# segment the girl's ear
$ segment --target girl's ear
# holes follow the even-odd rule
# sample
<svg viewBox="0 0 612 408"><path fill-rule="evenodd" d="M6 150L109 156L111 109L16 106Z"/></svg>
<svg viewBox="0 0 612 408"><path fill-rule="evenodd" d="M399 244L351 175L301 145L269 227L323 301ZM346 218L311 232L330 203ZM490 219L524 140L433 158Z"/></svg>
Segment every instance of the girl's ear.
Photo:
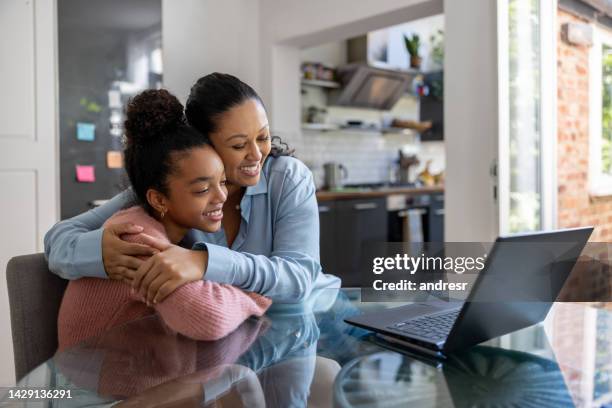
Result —
<svg viewBox="0 0 612 408"><path fill-rule="evenodd" d="M152 188L147 190L146 196L148 204L163 218L162 214L165 214L168 210L168 206L167 199L164 194Z"/></svg>

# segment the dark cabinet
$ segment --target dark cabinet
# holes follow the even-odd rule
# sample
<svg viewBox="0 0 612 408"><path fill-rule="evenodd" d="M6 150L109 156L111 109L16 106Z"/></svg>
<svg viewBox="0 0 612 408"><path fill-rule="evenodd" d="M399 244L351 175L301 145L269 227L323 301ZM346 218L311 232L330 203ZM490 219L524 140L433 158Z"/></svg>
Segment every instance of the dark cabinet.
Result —
<svg viewBox="0 0 612 408"><path fill-rule="evenodd" d="M370 242L387 242L387 221L386 198L382 198L342 200L336 201L331 205L327 202L319 203L319 209L321 232L321 263L325 272L341 277L343 286L360 286L359 268L360 264L360 254L363 246Z"/></svg>
<svg viewBox="0 0 612 408"><path fill-rule="evenodd" d="M428 240L431 242L444 242L444 194L432 194L428 214L428 225L429 235Z"/></svg>
<svg viewBox="0 0 612 408"><path fill-rule="evenodd" d="M335 213L336 201L327 201L318 204L319 211L320 233L320 258L323 272L328 273L335 274L336 266L335 241Z"/></svg>

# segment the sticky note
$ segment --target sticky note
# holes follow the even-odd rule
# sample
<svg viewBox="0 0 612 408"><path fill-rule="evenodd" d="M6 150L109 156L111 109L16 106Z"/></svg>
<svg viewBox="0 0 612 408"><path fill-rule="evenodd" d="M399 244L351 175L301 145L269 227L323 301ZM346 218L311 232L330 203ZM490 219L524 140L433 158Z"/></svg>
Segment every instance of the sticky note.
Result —
<svg viewBox="0 0 612 408"><path fill-rule="evenodd" d="M108 150L106 159L108 168L122 168L123 166L123 162L122 153L118 151L109 151Z"/></svg>
<svg viewBox="0 0 612 408"><path fill-rule="evenodd" d="M95 139L95 124L87 123L83 123L79 122L78 124L77 122L77 139L83 141L94 141Z"/></svg>
<svg viewBox="0 0 612 408"><path fill-rule="evenodd" d="M95 182L95 170L94 166L90 165L76 165L76 177L78 182L91 183Z"/></svg>

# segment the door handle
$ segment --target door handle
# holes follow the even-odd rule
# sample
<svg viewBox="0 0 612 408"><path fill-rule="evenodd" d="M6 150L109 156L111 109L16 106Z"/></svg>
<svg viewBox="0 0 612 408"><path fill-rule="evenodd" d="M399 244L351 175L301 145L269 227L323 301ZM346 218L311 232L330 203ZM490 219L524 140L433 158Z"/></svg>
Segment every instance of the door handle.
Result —
<svg viewBox="0 0 612 408"><path fill-rule="evenodd" d="M378 208L378 205L375 203L371 202L369 203L358 203L353 206L354 209L357 210L369 210Z"/></svg>
<svg viewBox="0 0 612 408"><path fill-rule="evenodd" d="M412 210L407 210L399 211L397 215L401 218L404 218L408 216L409 212L413 212L416 213L421 216L426 214L427 212L427 210L423 209L410 209Z"/></svg>

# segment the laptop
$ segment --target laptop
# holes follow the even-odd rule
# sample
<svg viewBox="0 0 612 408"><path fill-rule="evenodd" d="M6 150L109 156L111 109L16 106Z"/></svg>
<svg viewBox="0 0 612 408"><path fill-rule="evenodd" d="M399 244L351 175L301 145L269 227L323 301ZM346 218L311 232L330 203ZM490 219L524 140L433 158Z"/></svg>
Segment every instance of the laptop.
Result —
<svg viewBox="0 0 612 408"><path fill-rule="evenodd" d="M533 325L544 320L593 231L593 226L499 237L487 257L483 268L478 275L466 300L459 302L436 301L415 303L395 308L353 316L344 320L349 324L376 332L384 340L439 358L453 351L470 347L491 339Z"/></svg>

